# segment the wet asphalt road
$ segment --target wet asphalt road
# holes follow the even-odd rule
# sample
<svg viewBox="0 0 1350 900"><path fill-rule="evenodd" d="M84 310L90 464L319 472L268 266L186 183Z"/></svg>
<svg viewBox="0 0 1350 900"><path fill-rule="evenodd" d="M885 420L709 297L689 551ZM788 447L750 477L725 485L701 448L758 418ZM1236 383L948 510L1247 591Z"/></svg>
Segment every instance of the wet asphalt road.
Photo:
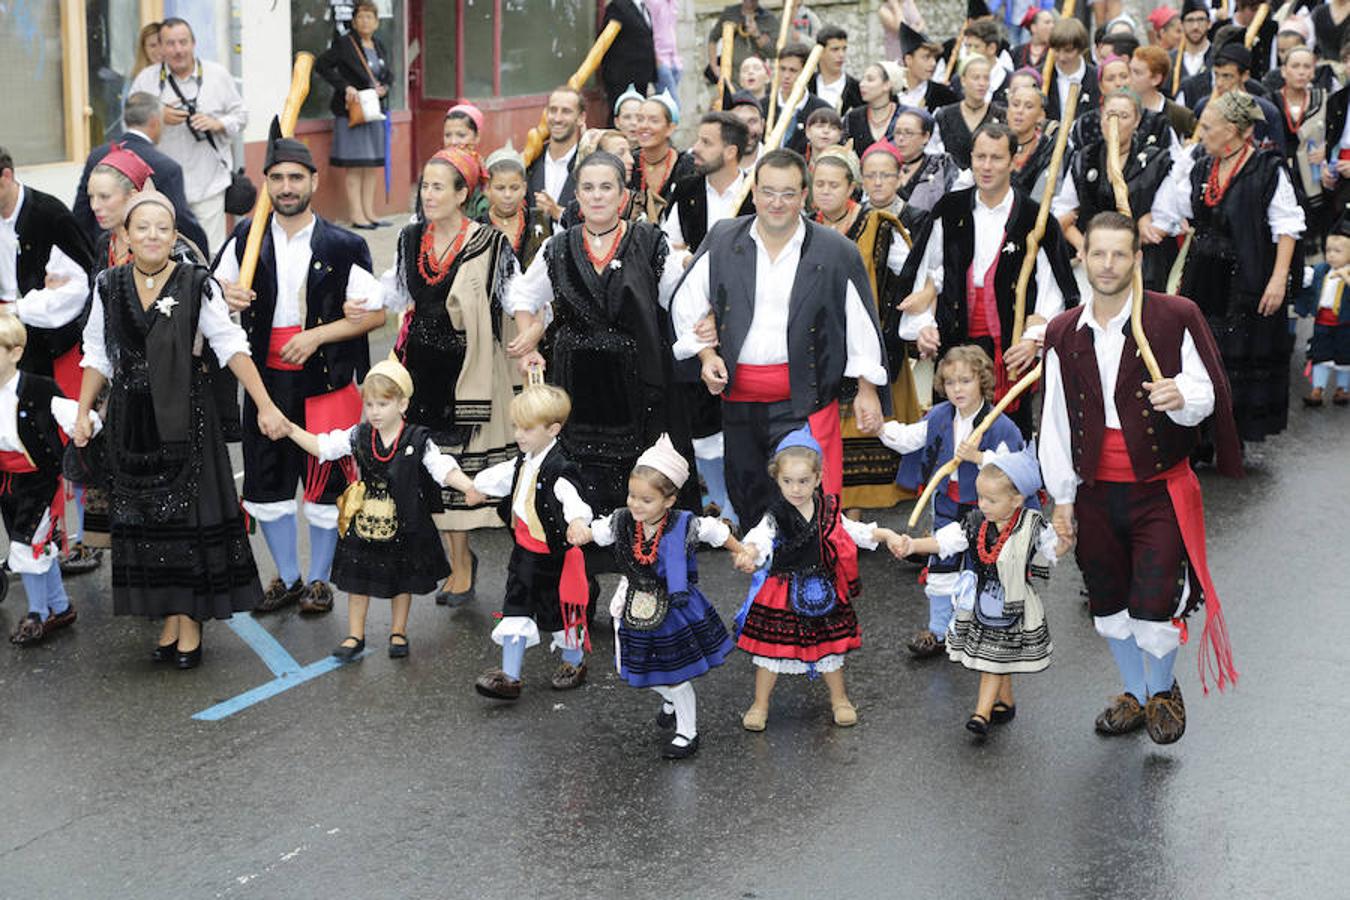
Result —
<svg viewBox="0 0 1350 900"><path fill-rule="evenodd" d="M608 615L601 613L588 684L578 692L554 693L546 684L555 661L536 648L526 656L526 695L513 707L485 702L472 691L473 678L498 659L490 639L510 541L503 531L473 539L482 560L477 601L453 612L418 598L411 617L411 659L392 661L382 652L389 605L374 601L369 631L376 653L215 723L191 715L270 680L268 668L224 623L206 628L204 667L186 674L154 668L147 659L157 626L111 616L106 569L68 582L80 622L44 646L26 651L0 644L0 898L618 897L1345 897L1343 865L1350 847L1345 681L1350 675L1345 515L1350 410L1294 411L1290 431L1265 445L1263 471L1239 483L1204 474L1211 556L1243 679L1234 692L1201 697L1193 647L1184 648L1177 670L1188 701L1188 734L1173 747L1155 747L1144 734L1106 740L1093 734L1091 721L1117 687L1113 663L1084 610L1074 565L1061 566L1044 592L1056 649L1051 669L1016 681L1019 717L979 747L961 727L973 704L976 676L946 661L912 662L902 642L927 616L913 570L879 554L863 554L862 647L845 668L861 724L847 731L831 727L824 684L782 678L766 733L752 735L738 725L751 693L752 668L743 653L698 682L702 750L693 761L662 762L654 693L630 689L614 675ZM345 600L331 616L303 621L293 610L258 620L303 665L323 658L345 634ZM747 583L718 551L700 555L704 590L729 621ZM6 635L25 608L17 582L0 611ZM273 573L260 539L254 540L265 580Z"/></svg>

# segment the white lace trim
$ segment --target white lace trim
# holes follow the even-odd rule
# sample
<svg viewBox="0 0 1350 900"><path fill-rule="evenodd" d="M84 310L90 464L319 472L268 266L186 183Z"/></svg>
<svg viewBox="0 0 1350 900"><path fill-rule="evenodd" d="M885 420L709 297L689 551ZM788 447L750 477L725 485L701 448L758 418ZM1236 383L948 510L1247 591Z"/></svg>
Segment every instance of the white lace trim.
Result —
<svg viewBox="0 0 1350 900"><path fill-rule="evenodd" d="M755 665L778 674L789 674L804 675L810 671L810 664L800 660L769 658L756 655L752 658ZM814 664L814 668L817 673L826 673L840 670L844 663L844 656L840 654L826 655Z"/></svg>

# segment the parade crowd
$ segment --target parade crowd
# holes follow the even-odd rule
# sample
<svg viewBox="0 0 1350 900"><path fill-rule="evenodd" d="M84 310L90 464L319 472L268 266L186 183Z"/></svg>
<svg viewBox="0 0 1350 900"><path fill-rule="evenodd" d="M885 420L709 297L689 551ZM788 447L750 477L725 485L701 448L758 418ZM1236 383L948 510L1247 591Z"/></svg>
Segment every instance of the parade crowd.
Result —
<svg viewBox="0 0 1350 900"><path fill-rule="evenodd" d="M1190 642L1203 688L1237 679L1216 586L1207 564L1199 468L1234 477L1261 465L1260 442L1286 428L1292 390L1309 409L1350 404L1350 220L1343 215L1350 176L1350 1L1159 5L1138 23L1114 0L1091 3L1093 30L1045 5L971 3L958 35L930 38L912 3L884 3L889 59L858 59L843 28L804 18L819 50L791 39L755 0L727 7L734 47L709 35L706 112L679 107L677 58L657 39L670 4L614 0L606 12L628 35L602 73L609 122L588 127L585 96L565 85L547 97L547 140L537 156L480 144L487 114L465 101L446 111L443 148L425 161L392 268L377 273L366 240L309 208L322 171L307 145L272 128L262 175L272 211L253 252L248 217L227 228L228 144L248 118L226 70L196 58L190 22L169 18L157 30L160 63L141 70L124 105L125 137L91 154L71 205L23 184L0 147L0 506L28 609L10 638L20 648L42 643L77 619L62 580L109 564L114 613L161 621L152 660L186 670L202 663L204 622L286 609L322 616L346 593L349 633L333 654L349 661L365 651L370 599L392 601L388 656L408 657L412 597L452 606L476 601L481 530L509 528L513 542L491 667L473 685L480 696L507 703L522 695L525 651L544 642L560 657L550 688L570 691L585 683L600 605L612 618L615 665L625 682L658 693L666 759L699 750L694 680L742 649L756 672L743 728L764 731L781 674L823 679L835 726L859 721L843 677L846 655L860 648L858 550L886 550L899 582L918 576L928 609L907 648L918 658L945 657L980 674L967 729L980 741L1016 716L1012 676L1046 669L1053 641L1035 582L1072 555L1121 682L1094 729L1172 743L1186 730L1177 654ZM315 70L346 99L389 84L373 3L354 3L350 30ZM377 229L359 126L341 122L352 228ZM750 577L743 606L725 623L699 587L698 566L733 566ZM930 485L922 533L873 522ZM1299 317L1313 318L1305 387L1290 383ZM247 534L256 524L278 575L264 589ZM393 352L372 364L369 333L396 321ZM244 480L237 490L226 443L240 441Z"/></svg>

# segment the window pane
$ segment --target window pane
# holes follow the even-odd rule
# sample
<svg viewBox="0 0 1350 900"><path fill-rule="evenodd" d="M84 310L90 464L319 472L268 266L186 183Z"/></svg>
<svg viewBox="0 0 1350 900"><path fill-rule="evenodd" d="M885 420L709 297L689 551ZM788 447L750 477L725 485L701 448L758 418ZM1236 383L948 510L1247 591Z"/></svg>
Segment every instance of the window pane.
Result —
<svg viewBox="0 0 1350 900"><path fill-rule="evenodd" d="M464 0L465 28L465 58L463 96L476 98L492 96L493 68L493 0Z"/></svg>
<svg viewBox="0 0 1350 900"><path fill-rule="evenodd" d="M0 30L0 60L4 60L8 86L0 94L0 123L23 123L23 128L8 127L3 139L16 164L22 166L60 161L66 159L60 8L58 0L30 0L20 3L10 3ZM23 86L20 90L14 80L22 72Z"/></svg>
<svg viewBox="0 0 1350 900"><path fill-rule="evenodd" d="M291 0L292 47L295 51L306 50L318 57L328 49L334 36L334 13L329 0ZM402 3L394 3L395 16L386 18L382 14L376 36L389 54L388 63L393 72L394 82L390 89L390 108L397 111L406 108L406 70L404 62L405 32ZM302 108L301 118L328 118L332 89L327 82L316 74L311 79L310 91ZM351 12L340 11L338 20L344 28ZM381 11L387 4L380 4Z"/></svg>
<svg viewBox="0 0 1350 900"><path fill-rule="evenodd" d="M423 44L421 51L423 70L423 97L452 100L458 96L455 80L455 59L457 14L454 1L441 0L437 2L426 2L423 6Z"/></svg>
<svg viewBox="0 0 1350 900"><path fill-rule="evenodd" d="M596 29L596 5L594 0L503 0L502 95L543 94L562 83L574 73L593 43Z"/></svg>
<svg viewBox="0 0 1350 900"><path fill-rule="evenodd" d="M88 46L89 95L93 114L90 120L90 147L118 138L122 134L121 107L134 73L140 25L139 0L88 0L86 26Z"/></svg>

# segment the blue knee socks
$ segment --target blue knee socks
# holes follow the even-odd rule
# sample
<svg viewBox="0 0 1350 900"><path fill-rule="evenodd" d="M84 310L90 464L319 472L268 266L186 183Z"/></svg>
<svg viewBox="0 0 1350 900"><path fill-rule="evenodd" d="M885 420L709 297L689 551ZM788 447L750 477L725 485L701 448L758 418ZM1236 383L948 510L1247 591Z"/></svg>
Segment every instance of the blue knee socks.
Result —
<svg viewBox="0 0 1350 900"><path fill-rule="evenodd" d="M54 562L45 574L46 592L46 599L48 611L53 614L61 614L69 608L70 604L63 582L59 564Z"/></svg>
<svg viewBox="0 0 1350 900"><path fill-rule="evenodd" d="M1336 374L1337 388L1344 390L1350 390L1350 367L1337 367Z"/></svg>
<svg viewBox="0 0 1350 900"><path fill-rule="evenodd" d="M74 488L74 515L72 520L69 524L69 540L71 544L82 543L85 512L85 491L83 487L77 484Z"/></svg>
<svg viewBox="0 0 1350 900"><path fill-rule="evenodd" d="M502 646L502 668L506 675L514 680L520 680L526 644L525 637L505 637Z"/></svg>
<svg viewBox="0 0 1350 900"><path fill-rule="evenodd" d="M50 614L57 615L66 611L70 605L62 580L59 566L54 562L46 573L21 573L21 579L28 600L28 611L38 615L44 619Z"/></svg>
<svg viewBox="0 0 1350 900"><path fill-rule="evenodd" d="M269 522L259 521L266 543L276 565L279 577L288 587L300 578L299 570L296 514L291 513Z"/></svg>
<svg viewBox="0 0 1350 900"><path fill-rule="evenodd" d="M1150 654L1141 654L1146 665L1145 680L1149 696L1170 691L1174 681L1173 672L1178 649L1175 648L1162 658L1155 657Z"/></svg>
<svg viewBox="0 0 1350 900"><path fill-rule="evenodd" d="M560 654L563 661L575 667L579 667L584 662L584 650L580 647L574 648L560 648Z"/></svg>
<svg viewBox="0 0 1350 900"><path fill-rule="evenodd" d="M1312 370L1312 384L1314 388L1326 390L1330 385L1334 366L1328 362L1314 364Z"/></svg>
<svg viewBox="0 0 1350 900"><path fill-rule="evenodd" d="M330 572L338 541L338 530L334 528L321 528L310 522L309 526L310 556L308 582L329 580Z"/></svg>
<svg viewBox="0 0 1350 900"><path fill-rule="evenodd" d="M1142 705L1147 699L1149 694L1144 665L1144 655L1132 637L1128 638L1108 638L1107 640L1120 672L1126 692L1132 694Z"/></svg>
<svg viewBox="0 0 1350 900"><path fill-rule="evenodd" d="M721 516L739 525L736 514L727 493L725 474L724 458L720 457L715 459L707 459L695 458L698 473L702 477L707 488L707 501L718 505L722 512Z"/></svg>
<svg viewBox="0 0 1350 900"><path fill-rule="evenodd" d="M945 595L928 595L930 610L930 615L928 627L931 632L941 640L945 635L953 616L952 596Z"/></svg>

